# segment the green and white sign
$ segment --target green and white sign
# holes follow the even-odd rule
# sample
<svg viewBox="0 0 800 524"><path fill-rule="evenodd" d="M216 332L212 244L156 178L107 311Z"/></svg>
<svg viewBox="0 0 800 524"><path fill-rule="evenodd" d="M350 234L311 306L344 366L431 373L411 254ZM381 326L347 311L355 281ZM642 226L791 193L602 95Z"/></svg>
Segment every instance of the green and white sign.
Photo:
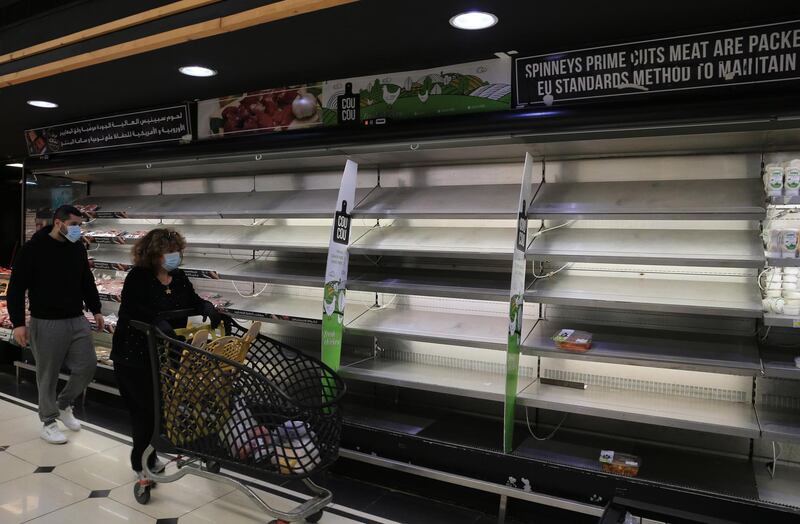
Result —
<svg viewBox="0 0 800 524"><path fill-rule="evenodd" d="M504 453L510 453L513 448L513 433L515 422L515 412L518 381L519 360L521 336L523 320L526 263L525 256L528 223L527 208L530 203L532 195L532 177L533 159L530 154L526 152L519 200L517 224L517 231L514 250L509 308L509 322L506 373L506 389L504 409Z"/></svg>
<svg viewBox="0 0 800 524"><path fill-rule="evenodd" d="M383 119L398 120L492 111L510 110L511 93L510 76L510 60L498 58L422 70L399 72L327 81L323 84L323 120L328 126L337 122L338 101L349 93L357 97L360 120Z"/></svg>
<svg viewBox="0 0 800 524"><path fill-rule="evenodd" d="M339 191L327 258L323 303L322 342L322 360L334 370L338 370L340 366L346 286L349 259L348 250L351 226L351 213L355 203L355 193L358 164L348 159L345 167Z"/></svg>

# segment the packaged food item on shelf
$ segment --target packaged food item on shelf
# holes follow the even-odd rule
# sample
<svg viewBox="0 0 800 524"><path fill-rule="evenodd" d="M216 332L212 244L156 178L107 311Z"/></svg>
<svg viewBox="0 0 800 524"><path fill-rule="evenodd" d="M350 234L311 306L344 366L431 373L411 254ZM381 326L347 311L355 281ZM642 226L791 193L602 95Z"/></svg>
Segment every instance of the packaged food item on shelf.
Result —
<svg viewBox="0 0 800 524"><path fill-rule="evenodd" d="M764 299L763 298L762 303L763 311L767 313L775 313L780 314L784 313L785 301L782 297L768 297Z"/></svg>
<svg viewBox="0 0 800 524"><path fill-rule="evenodd" d="M780 258L782 255L782 231L777 229L772 229L768 231L767 248L767 256L774 258Z"/></svg>
<svg viewBox="0 0 800 524"><path fill-rule="evenodd" d="M782 293L782 297L787 300L800 300L800 290L783 290Z"/></svg>
<svg viewBox="0 0 800 524"><path fill-rule="evenodd" d="M798 236L798 232L795 230L782 230L782 248L781 252L782 258L797 258Z"/></svg>
<svg viewBox="0 0 800 524"><path fill-rule="evenodd" d="M800 196L800 159L794 159L787 163L784 169L784 195L789 196Z"/></svg>
<svg viewBox="0 0 800 524"><path fill-rule="evenodd" d="M555 343L556 347L569 351L584 352L590 349L592 344L592 334L588 332L569 329L562 329L553 336L552 339Z"/></svg>
<svg viewBox="0 0 800 524"><path fill-rule="evenodd" d="M95 350L97 362L104 365L113 366L113 362L111 361L110 356L111 350L107 348L100 346L96 346Z"/></svg>
<svg viewBox="0 0 800 524"><path fill-rule="evenodd" d="M765 167L765 172L763 176L764 186L768 197L779 197L783 195L784 183L784 167L780 164L770 164Z"/></svg>
<svg viewBox="0 0 800 524"><path fill-rule="evenodd" d="M127 232L122 235L122 238L126 240L137 240L141 238L149 232L144 230L138 230L140 231L131 232Z"/></svg>
<svg viewBox="0 0 800 524"><path fill-rule="evenodd" d="M612 450L602 450L599 459L603 471L609 473L633 477L637 476L639 471L641 462L640 458L634 455L616 452Z"/></svg>

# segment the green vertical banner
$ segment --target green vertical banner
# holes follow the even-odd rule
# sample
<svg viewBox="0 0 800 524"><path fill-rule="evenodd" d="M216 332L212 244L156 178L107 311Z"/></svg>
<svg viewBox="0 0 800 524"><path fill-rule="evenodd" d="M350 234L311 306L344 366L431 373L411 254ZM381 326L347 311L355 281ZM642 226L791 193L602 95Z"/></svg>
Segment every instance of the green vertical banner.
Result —
<svg viewBox="0 0 800 524"><path fill-rule="evenodd" d="M504 404L504 453L510 453L513 449L513 434L515 423L515 412L518 382L519 356L523 321L526 263L525 255L527 244L528 214L527 209L530 204L532 193L532 179L533 159L530 154L526 152L520 193L517 220L517 231L514 248L509 307L509 324L506 369L506 388Z"/></svg>
<svg viewBox="0 0 800 524"><path fill-rule="evenodd" d="M334 217L327 259L323 301L322 342L322 360L334 370L338 370L340 366L346 286L349 259L348 250L351 227L351 215L354 204L358 164L347 159L340 187Z"/></svg>

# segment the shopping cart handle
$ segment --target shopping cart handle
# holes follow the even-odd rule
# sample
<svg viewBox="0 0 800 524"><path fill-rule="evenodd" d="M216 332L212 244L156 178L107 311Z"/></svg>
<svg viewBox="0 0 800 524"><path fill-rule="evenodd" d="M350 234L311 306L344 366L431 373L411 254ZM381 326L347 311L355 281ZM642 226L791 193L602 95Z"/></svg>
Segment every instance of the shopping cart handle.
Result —
<svg viewBox="0 0 800 524"><path fill-rule="evenodd" d="M192 316L196 316L201 314L197 309L187 308L178 310L166 311L158 313L155 319L154 318L154 323L159 320L165 320L177 318L182 318Z"/></svg>
<svg viewBox="0 0 800 524"><path fill-rule="evenodd" d="M145 333L147 333L151 327L151 325L145 322L140 321L136 320L130 320L130 326L134 327L136 329Z"/></svg>

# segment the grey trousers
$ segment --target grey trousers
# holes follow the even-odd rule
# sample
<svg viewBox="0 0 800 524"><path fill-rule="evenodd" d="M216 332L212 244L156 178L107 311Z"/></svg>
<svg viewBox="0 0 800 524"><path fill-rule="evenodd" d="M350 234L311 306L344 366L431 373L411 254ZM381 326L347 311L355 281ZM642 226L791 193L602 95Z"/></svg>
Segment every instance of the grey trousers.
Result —
<svg viewBox="0 0 800 524"><path fill-rule="evenodd" d="M46 424L56 421L60 409L66 409L83 392L94 376L96 368L96 356L89 323L83 316L69 319L50 320L31 318L29 330L31 348L36 361L36 366L40 419ZM66 366L71 373L66 385L57 396L58 377L62 366Z"/></svg>

